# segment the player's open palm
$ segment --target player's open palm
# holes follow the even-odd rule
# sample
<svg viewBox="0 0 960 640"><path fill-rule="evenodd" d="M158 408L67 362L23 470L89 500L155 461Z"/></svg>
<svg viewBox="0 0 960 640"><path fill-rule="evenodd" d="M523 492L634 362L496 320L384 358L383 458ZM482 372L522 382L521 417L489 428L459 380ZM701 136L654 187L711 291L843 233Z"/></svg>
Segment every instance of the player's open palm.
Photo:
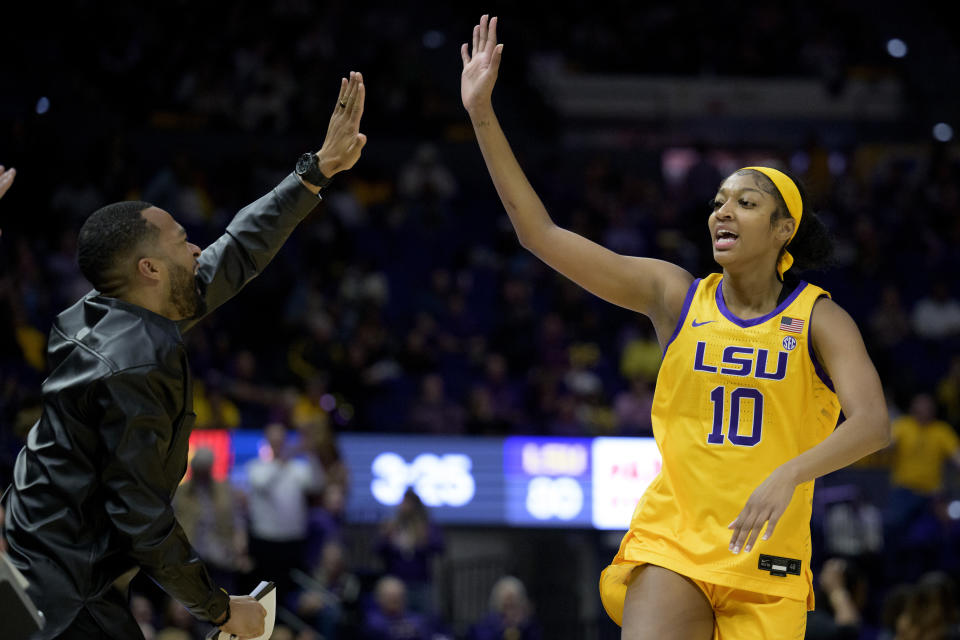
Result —
<svg viewBox="0 0 960 640"><path fill-rule="evenodd" d="M463 62L463 69L461 79L461 95L464 106L468 113L490 106L492 93L498 74L503 45L496 42L497 17L489 18L485 14L473 29L472 48L465 42L461 47L461 54Z"/></svg>

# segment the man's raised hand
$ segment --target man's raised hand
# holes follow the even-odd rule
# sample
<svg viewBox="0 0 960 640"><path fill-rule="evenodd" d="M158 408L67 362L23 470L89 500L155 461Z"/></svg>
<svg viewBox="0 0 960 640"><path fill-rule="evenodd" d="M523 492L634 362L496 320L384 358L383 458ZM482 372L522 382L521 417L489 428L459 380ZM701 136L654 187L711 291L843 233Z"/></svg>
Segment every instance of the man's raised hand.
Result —
<svg viewBox="0 0 960 640"><path fill-rule="evenodd" d="M366 135L359 132L359 126L364 107L365 91L362 74L358 72L350 72L349 79L342 77L339 95L333 111L322 147L317 153L319 167L325 176L331 177L336 173L349 169L356 163L367 140Z"/></svg>
<svg viewBox="0 0 960 640"><path fill-rule="evenodd" d="M468 113L472 115L477 111L490 108L492 93L498 74L503 45L496 42L497 17L488 20L488 15L482 15L479 24L473 28L472 51L467 43L462 44L461 49L463 68L461 79L461 95L464 106Z"/></svg>

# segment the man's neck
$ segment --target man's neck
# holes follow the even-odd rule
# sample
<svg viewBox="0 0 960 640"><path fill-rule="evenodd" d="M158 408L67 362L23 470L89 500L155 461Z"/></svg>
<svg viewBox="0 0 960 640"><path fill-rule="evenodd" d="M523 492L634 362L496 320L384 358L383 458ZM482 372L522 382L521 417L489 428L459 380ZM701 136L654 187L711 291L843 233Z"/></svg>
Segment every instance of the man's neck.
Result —
<svg viewBox="0 0 960 640"><path fill-rule="evenodd" d="M120 293L114 297L125 302L138 306L171 320L176 320L176 318L171 317L167 310L158 298L147 292L139 291L129 291Z"/></svg>

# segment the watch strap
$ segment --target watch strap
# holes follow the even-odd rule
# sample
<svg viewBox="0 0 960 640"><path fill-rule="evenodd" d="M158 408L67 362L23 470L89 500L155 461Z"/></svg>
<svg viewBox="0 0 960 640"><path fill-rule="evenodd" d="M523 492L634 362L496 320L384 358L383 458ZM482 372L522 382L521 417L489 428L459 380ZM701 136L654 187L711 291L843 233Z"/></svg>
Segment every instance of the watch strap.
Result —
<svg viewBox="0 0 960 640"><path fill-rule="evenodd" d="M297 173L302 179L310 184L322 189L329 185L333 178L325 176L319 167L318 159L314 153L307 153L302 155L297 164ZM302 169L304 165L307 165L306 171ZM310 162L305 162L310 159Z"/></svg>

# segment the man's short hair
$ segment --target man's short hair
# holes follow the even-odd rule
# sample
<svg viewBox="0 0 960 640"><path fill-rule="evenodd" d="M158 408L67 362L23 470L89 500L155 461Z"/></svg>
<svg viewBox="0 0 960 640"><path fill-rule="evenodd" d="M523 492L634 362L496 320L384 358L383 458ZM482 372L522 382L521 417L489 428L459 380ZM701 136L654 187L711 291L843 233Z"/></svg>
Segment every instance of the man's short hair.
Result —
<svg viewBox="0 0 960 640"><path fill-rule="evenodd" d="M80 229L78 240L78 261L81 272L96 290L103 292L110 287L112 278L117 277L111 273L116 267L118 260L126 257L143 242L154 237L160 231L143 217L142 212L154 205L141 201L125 201L107 205L97 210L88 217Z"/></svg>

